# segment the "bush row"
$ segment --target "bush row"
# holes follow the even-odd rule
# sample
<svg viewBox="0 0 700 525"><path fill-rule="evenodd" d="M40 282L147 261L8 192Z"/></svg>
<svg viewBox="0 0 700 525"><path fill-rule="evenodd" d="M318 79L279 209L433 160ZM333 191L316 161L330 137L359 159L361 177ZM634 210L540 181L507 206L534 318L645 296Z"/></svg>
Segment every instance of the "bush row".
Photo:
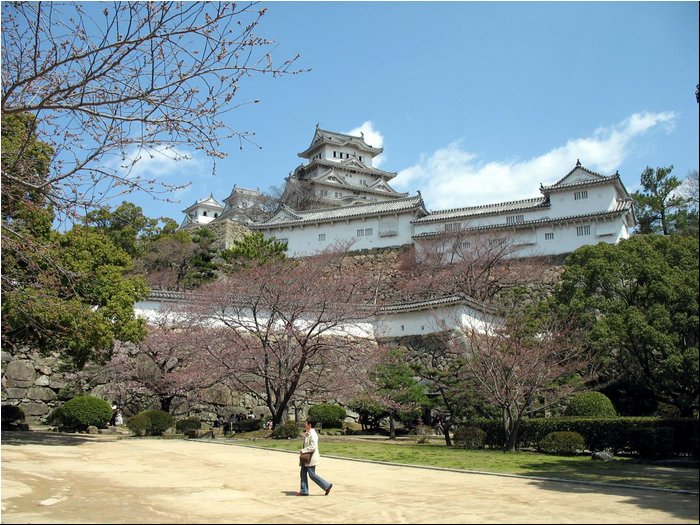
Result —
<svg viewBox="0 0 700 525"><path fill-rule="evenodd" d="M545 436L553 432L575 432L583 436L587 449L591 451L609 450L615 453L624 452L635 453L643 457L682 456L691 455L698 458L699 446L699 419L685 418L622 417L591 418L556 417L557 418L523 419L518 436L517 448L538 447ZM503 448L505 441L505 434L501 420L481 420L473 421L472 426L480 428L486 432L485 445L494 448Z"/></svg>

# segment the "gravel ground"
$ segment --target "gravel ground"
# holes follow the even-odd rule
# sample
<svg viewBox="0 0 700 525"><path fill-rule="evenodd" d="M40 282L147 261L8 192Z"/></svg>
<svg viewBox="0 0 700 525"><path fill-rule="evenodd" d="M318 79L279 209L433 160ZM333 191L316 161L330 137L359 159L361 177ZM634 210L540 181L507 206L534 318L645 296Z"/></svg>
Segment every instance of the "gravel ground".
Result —
<svg viewBox="0 0 700 525"><path fill-rule="evenodd" d="M40 431L2 433L2 523L449 523L699 523L698 494L539 480L379 464L323 457L317 472L335 485L328 497L312 482L309 497L295 497L300 482L296 454L237 446L223 440L123 439L106 435L91 436Z"/></svg>

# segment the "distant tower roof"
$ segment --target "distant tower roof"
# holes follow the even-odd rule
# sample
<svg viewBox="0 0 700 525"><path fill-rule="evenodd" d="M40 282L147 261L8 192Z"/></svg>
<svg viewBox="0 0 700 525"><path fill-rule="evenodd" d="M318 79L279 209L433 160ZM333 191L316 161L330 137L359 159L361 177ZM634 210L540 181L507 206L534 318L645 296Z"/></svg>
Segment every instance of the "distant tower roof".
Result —
<svg viewBox="0 0 700 525"><path fill-rule="evenodd" d="M383 148L372 147L365 142L363 133L360 137L320 129L317 124L311 143L307 149L302 152L298 153L298 156L304 158L311 158L318 149L326 145L339 146L351 146L373 158L383 152Z"/></svg>

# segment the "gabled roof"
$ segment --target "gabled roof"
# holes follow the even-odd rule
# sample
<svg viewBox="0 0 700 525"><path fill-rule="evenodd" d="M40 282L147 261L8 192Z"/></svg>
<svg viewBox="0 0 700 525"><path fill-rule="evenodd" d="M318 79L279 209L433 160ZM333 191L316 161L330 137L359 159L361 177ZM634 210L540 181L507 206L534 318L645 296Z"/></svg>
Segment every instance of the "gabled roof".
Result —
<svg viewBox="0 0 700 525"><path fill-rule="evenodd" d="M204 207L212 209L223 209L224 205L222 204L213 197L213 193L209 197L203 198L197 201L192 205L182 211L185 213L194 209Z"/></svg>
<svg viewBox="0 0 700 525"><path fill-rule="evenodd" d="M235 184L229 196L224 199L225 203L231 199L235 196L239 196L250 199L250 198L257 199L264 198L264 196L259 190L255 190L239 187Z"/></svg>
<svg viewBox="0 0 700 525"><path fill-rule="evenodd" d="M543 197L534 198L475 206L434 211L427 216L413 221L415 223L423 223L444 221L457 219L500 214L505 212L524 211L549 207L549 202L547 198Z"/></svg>
<svg viewBox="0 0 700 525"><path fill-rule="evenodd" d="M351 146L370 155L372 157L376 156L382 153L383 149L370 146L364 140L364 135L358 137L320 129L317 125L313 138L311 143L307 149L297 155L305 159L311 157L316 150L324 145L347 146Z"/></svg>
<svg viewBox="0 0 700 525"><path fill-rule="evenodd" d="M592 171L582 166L578 160L576 166L560 180L553 184L547 186L541 185L540 188L541 193L546 196L553 192L560 191L568 191L580 187L586 187L611 183L616 187L619 198L629 198L629 194L621 180L618 172L611 176L606 176Z"/></svg>
<svg viewBox="0 0 700 525"><path fill-rule="evenodd" d="M400 199L362 204L304 211L296 211L284 205L267 222L248 225L253 229L268 229L280 226L290 226L315 223L334 222L357 218L398 213L408 211L413 211L419 214L427 214L422 198L419 194L415 196Z"/></svg>

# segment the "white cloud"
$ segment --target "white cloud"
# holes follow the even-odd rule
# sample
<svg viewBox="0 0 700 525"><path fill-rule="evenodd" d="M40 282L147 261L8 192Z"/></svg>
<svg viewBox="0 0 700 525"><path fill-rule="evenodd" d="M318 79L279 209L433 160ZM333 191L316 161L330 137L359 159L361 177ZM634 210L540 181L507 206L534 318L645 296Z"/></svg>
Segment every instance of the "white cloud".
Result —
<svg viewBox="0 0 700 525"><path fill-rule="evenodd" d="M129 177L133 179L170 179L185 175L190 179L201 169L202 163L193 155L174 147L165 145L151 148L133 148L124 154L114 158L108 163L108 167L124 174L128 173Z"/></svg>
<svg viewBox="0 0 700 525"><path fill-rule="evenodd" d="M595 130L592 136L567 140L566 144L536 157L522 161L492 161L484 163L477 155L464 150L458 140L428 155L422 155L416 164L400 171L391 184L398 190L413 192L420 189L430 209L442 209L491 203L539 196L537 190L540 183L547 184L553 183L571 170L578 158L588 168L603 174L613 173L621 164L629 153L633 140L651 129L660 126L667 132L673 129L676 117L674 112L650 113L635 113L616 125Z"/></svg>
<svg viewBox="0 0 700 525"><path fill-rule="evenodd" d="M383 147L384 136L377 130L375 130L371 121L365 121L362 125L351 130L343 133L348 135L357 136L363 135L366 143L371 146L379 148ZM385 160L385 154L381 154L373 159L373 167L379 167Z"/></svg>

